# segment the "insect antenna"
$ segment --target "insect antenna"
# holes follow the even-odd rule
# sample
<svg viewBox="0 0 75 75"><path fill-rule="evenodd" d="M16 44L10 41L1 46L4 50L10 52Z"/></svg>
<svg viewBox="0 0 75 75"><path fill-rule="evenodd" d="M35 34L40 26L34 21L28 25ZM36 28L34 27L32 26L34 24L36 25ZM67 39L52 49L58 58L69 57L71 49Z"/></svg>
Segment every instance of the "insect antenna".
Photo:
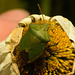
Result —
<svg viewBox="0 0 75 75"><path fill-rule="evenodd" d="M38 6L43 19L44 22L44 17L41 9L39 4L37 4Z"/></svg>

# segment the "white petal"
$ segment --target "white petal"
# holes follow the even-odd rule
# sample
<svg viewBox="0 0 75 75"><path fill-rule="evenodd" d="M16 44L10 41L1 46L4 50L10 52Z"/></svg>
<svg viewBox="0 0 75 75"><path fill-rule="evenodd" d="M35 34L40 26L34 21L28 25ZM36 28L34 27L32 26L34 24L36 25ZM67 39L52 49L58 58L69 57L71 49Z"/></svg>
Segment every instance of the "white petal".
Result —
<svg viewBox="0 0 75 75"><path fill-rule="evenodd" d="M66 32L70 39L72 39L75 43L75 28L72 23L72 22L65 18L61 16L54 16L53 19L56 19L58 22Z"/></svg>
<svg viewBox="0 0 75 75"><path fill-rule="evenodd" d="M3 42L0 42L0 75L11 75L12 74L12 75L16 75L16 73L13 70L11 63L13 62L11 61L11 53L10 52L11 52L10 49L6 46L6 43L5 43L6 40L4 40ZM12 68L12 70L9 69ZM14 74L13 73L14 73Z"/></svg>

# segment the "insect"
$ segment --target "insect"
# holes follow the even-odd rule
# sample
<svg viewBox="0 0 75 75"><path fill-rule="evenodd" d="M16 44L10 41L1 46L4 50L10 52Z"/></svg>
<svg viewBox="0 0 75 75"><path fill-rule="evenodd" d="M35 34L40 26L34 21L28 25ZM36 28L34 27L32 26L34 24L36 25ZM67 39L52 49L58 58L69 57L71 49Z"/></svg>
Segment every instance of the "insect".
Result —
<svg viewBox="0 0 75 75"><path fill-rule="evenodd" d="M44 17L42 13L42 18L43 18L43 21L42 21L44 23L38 24L37 23L35 24L35 23L31 23L31 24L29 24L29 28L27 31L23 36L21 40L20 45L19 45L19 49L21 51L24 50L29 53L29 62L33 61L34 60L37 59L37 57L39 57L43 53L43 51L45 48L47 42L49 42L50 41L49 34L47 30L48 30L49 27L49 24L44 21ZM41 11L40 6L39 9L40 9L41 13L43 12ZM39 6L39 5L38 5ZM32 20L33 21L33 20ZM40 22L41 22L41 21Z"/></svg>

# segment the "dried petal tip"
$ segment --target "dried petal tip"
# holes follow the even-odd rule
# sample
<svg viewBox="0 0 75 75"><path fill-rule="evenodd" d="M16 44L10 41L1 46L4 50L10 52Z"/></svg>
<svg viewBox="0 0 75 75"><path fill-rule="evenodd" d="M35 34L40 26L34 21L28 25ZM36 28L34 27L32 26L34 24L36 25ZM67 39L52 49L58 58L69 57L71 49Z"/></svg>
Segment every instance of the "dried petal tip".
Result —
<svg viewBox="0 0 75 75"><path fill-rule="evenodd" d="M0 75L12 75L10 74L15 75L16 75L16 74L13 69L11 64L12 62L11 57L11 53L9 48L7 47L5 41L7 40L2 41L4 42L0 42Z"/></svg>

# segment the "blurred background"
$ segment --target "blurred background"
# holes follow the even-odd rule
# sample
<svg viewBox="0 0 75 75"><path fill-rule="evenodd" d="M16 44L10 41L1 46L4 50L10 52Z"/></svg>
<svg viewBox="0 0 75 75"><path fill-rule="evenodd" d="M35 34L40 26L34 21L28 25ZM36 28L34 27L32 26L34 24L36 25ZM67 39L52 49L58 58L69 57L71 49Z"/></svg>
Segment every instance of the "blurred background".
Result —
<svg viewBox="0 0 75 75"><path fill-rule="evenodd" d="M39 8L38 8L37 4L39 4L42 10L43 14L53 17L51 16L60 15L61 15L67 18L72 21L72 22L75 26L75 0L0 0L0 14L6 11L14 9L18 9L19 8L24 9L30 12L30 14L40 14Z"/></svg>

